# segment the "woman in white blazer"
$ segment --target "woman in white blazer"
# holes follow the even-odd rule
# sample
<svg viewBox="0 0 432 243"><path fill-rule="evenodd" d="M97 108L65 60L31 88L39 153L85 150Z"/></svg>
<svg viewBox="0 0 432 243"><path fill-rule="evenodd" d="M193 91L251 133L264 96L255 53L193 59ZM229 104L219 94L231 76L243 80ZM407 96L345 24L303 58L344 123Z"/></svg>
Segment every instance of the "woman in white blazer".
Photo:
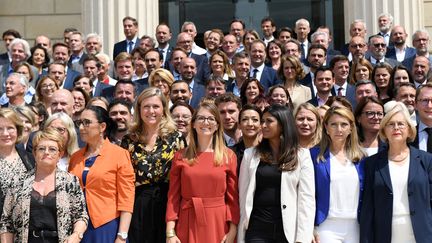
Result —
<svg viewBox="0 0 432 243"><path fill-rule="evenodd" d="M314 180L314 171L309 151L300 147L296 131L294 118L290 109L285 106L273 105L264 109L262 130L263 140L257 147L250 148L245 151L239 174L240 212L240 222L238 228L238 242L273 242L277 243L288 242L305 242L309 243L312 241L315 209Z"/></svg>

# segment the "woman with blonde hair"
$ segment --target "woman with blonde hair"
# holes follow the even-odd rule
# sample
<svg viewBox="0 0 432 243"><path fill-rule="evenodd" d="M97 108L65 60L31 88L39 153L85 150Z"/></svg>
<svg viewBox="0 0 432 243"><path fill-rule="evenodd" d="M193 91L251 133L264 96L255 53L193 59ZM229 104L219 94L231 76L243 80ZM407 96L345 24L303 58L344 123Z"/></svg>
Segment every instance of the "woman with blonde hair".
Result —
<svg viewBox="0 0 432 243"><path fill-rule="evenodd" d="M404 243L408 242L429 243L432 239L432 215L431 198L432 158L431 154L408 145L416 139L417 133L416 125L412 122L408 109L402 102L390 101L384 105L385 115L382 119L379 130L380 139L388 143L388 149L383 150L372 156L365 159L365 182L362 206L360 213L360 242ZM428 105L431 99L427 99Z"/></svg>
<svg viewBox="0 0 432 243"><path fill-rule="evenodd" d="M65 113L61 112L52 114L45 122L44 125L44 129L51 128L57 130L62 137L65 144L65 147L63 155L59 160L58 167L64 171L68 171L69 160L72 154L76 152L79 149L78 144L78 139L73 120Z"/></svg>
<svg viewBox="0 0 432 243"><path fill-rule="evenodd" d="M185 146L185 140L180 131L177 131L176 125L171 116L169 111L168 102L161 90L155 87L149 87L140 94L134 107L134 116L129 132L122 140L121 146L129 151L135 173L135 198L131 224L129 232L129 238L131 242L164 242L166 233L165 228L165 218L168 187L168 175L175 152L181 149Z"/></svg>
<svg viewBox="0 0 432 243"><path fill-rule="evenodd" d="M167 70L163 68L159 68L151 72L151 73L148 80L150 87L155 87L159 88L168 100L169 100L171 89L171 87L175 80L174 81L174 76Z"/></svg>
<svg viewBox="0 0 432 243"><path fill-rule="evenodd" d="M309 103L302 103L295 109L294 114L295 121L296 123L300 146L308 149L313 147L321 141L322 121L321 117L319 113L318 108Z"/></svg>
<svg viewBox="0 0 432 243"><path fill-rule="evenodd" d="M211 73L214 76L222 77L226 82L230 79L228 78L234 78L233 70L231 68L228 57L224 52L220 50L216 50L210 57L209 62Z"/></svg>
<svg viewBox="0 0 432 243"><path fill-rule="evenodd" d="M188 147L176 153L170 173L170 187L168 195L167 214L166 213L167 229L166 237L168 243L181 242L195 243L202 242L220 242L233 243L235 239L239 217L238 192L236 167L237 163L235 153L226 147L223 132L223 126L219 112L214 103L202 102L196 110L192 118L192 127Z"/></svg>
<svg viewBox="0 0 432 243"><path fill-rule="evenodd" d="M302 80L305 76L302 65L299 59L295 56L286 56L282 58L281 65L278 71L279 78L282 80L284 86L288 91L294 108L303 103L306 102L312 98L311 92L309 88L299 83L299 80Z"/></svg>
<svg viewBox="0 0 432 243"><path fill-rule="evenodd" d="M30 135L34 130L33 129L36 125L36 115L32 109L30 107L26 106L18 106L13 108L13 109L17 114L21 120L24 127L21 143L20 144L25 148L26 148L29 141Z"/></svg>
<svg viewBox="0 0 432 243"><path fill-rule="evenodd" d="M323 120L322 138L320 144L310 150L315 172L315 195L316 201L315 226L315 232L314 234L316 242L359 242L359 227L357 218L363 187L363 161L364 153L359 145L354 116L351 111L344 107L331 107L326 113Z"/></svg>

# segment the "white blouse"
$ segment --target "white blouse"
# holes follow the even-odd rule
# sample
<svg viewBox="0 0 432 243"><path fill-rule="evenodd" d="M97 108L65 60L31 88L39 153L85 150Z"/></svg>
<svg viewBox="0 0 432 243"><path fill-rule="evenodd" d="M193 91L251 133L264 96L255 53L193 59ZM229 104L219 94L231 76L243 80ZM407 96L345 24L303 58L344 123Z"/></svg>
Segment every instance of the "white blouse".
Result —
<svg viewBox="0 0 432 243"><path fill-rule="evenodd" d="M357 218L357 213L360 189L359 183L359 179L357 171L353 162L347 159L343 165L338 159L330 152L330 198L328 218L336 218L353 219Z"/></svg>
<svg viewBox="0 0 432 243"><path fill-rule="evenodd" d="M389 169L392 186L393 192L393 216L397 216L408 215L410 214L407 188L408 182L409 165L410 163L409 158L409 154L405 162L394 162L389 159Z"/></svg>

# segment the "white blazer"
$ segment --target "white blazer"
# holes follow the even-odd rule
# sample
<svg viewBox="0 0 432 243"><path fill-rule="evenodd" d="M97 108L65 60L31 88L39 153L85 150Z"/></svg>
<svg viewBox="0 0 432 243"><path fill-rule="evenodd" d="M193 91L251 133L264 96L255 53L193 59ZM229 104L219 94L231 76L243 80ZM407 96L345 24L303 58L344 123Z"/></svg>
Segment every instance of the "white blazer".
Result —
<svg viewBox="0 0 432 243"><path fill-rule="evenodd" d="M314 171L312 161L310 155L309 150L301 148L298 153L299 164L296 170L292 171L286 171L282 172L281 181L281 204L283 227L284 232L288 242L300 242L311 243L313 236L315 209L315 194ZM256 171L260 161L260 157L255 148L250 148L245 151L240 170L239 179L240 218L238 229L237 242L241 243L245 242L245 236L253 206L253 202L256 185Z"/></svg>

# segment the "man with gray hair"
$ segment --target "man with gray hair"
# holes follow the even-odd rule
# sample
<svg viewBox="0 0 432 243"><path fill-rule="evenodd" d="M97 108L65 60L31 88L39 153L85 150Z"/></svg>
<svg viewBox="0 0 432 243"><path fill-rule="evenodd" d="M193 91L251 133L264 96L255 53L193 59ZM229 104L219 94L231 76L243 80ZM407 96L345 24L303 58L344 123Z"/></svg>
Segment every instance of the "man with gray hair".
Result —
<svg viewBox="0 0 432 243"><path fill-rule="evenodd" d="M71 51L71 55L69 60L67 64L68 67L82 74L84 73L83 66L83 62L87 55L84 51L85 47L83 34L81 32L75 31L70 35L69 40L69 47Z"/></svg>
<svg viewBox="0 0 432 243"><path fill-rule="evenodd" d="M366 24L362 19L356 19L350 24L350 28L349 32L351 39L355 37L360 37L363 39L365 39L367 31ZM349 61L351 62L353 59L352 53L349 48L350 44L349 42L340 48L342 54L348 57Z"/></svg>
<svg viewBox="0 0 432 243"><path fill-rule="evenodd" d="M393 59L387 58L385 57L387 49L386 46L384 38L380 35L374 35L369 38L368 46L369 56L367 59L371 63L373 67L374 66L379 63L385 62L389 64L394 68L396 65L400 64L399 62Z"/></svg>
<svg viewBox="0 0 432 243"><path fill-rule="evenodd" d="M406 59L401 63L405 66L410 70L411 70L413 65L414 59L418 56L423 56L429 59L429 63L432 63L432 59L428 51L428 47L430 40L429 34L427 30L426 29L423 29L415 31L412 37L412 44L413 46L416 50L416 54L409 58Z"/></svg>
<svg viewBox="0 0 432 243"><path fill-rule="evenodd" d="M336 55L340 55L340 52L333 49L329 47L329 36L327 32L319 31L315 31L311 36L311 43L313 44L317 44L321 45L325 47L327 51L327 55L325 64L329 64L332 58Z"/></svg>
<svg viewBox="0 0 432 243"><path fill-rule="evenodd" d="M7 79L6 78L5 87L5 92L7 99L8 97L8 102L2 105L1 107L15 107L22 106L26 105L25 95L26 95L29 84L27 79L23 74L15 73L11 73Z"/></svg>
<svg viewBox="0 0 432 243"><path fill-rule="evenodd" d="M195 25L193 22L187 21L185 22L184 22L181 28L181 32L183 32L187 33L191 36L193 40L192 49L192 53L199 55L203 55L206 54L207 51L203 48L199 47L195 42L195 38L197 34L197 30Z"/></svg>
<svg viewBox="0 0 432 243"><path fill-rule="evenodd" d="M378 34L379 35L383 37L387 46L389 46L390 36L391 29L393 24L393 16L388 13L383 13L378 16L378 22L379 30L380 30Z"/></svg>
<svg viewBox="0 0 432 243"><path fill-rule="evenodd" d="M308 35L310 32L310 25L308 20L302 18L302 19L297 20L295 24L295 32L297 35L297 39L300 43L301 49L302 49L301 56L301 60L305 62L307 55L308 57L308 50L310 46L310 44L308 40Z"/></svg>
<svg viewBox="0 0 432 243"><path fill-rule="evenodd" d="M100 53L102 49L103 42L101 36L96 33L91 33L87 35L85 41L85 50L88 55L96 55Z"/></svg>
<svg viewBox="0 0 432 243"><path fill-rule="evenodd" d="M360 80L356 82L355 97L357 105L364 97L376 97L378 98L377 90L375 85L372 81L368 80Z"/></svg>

